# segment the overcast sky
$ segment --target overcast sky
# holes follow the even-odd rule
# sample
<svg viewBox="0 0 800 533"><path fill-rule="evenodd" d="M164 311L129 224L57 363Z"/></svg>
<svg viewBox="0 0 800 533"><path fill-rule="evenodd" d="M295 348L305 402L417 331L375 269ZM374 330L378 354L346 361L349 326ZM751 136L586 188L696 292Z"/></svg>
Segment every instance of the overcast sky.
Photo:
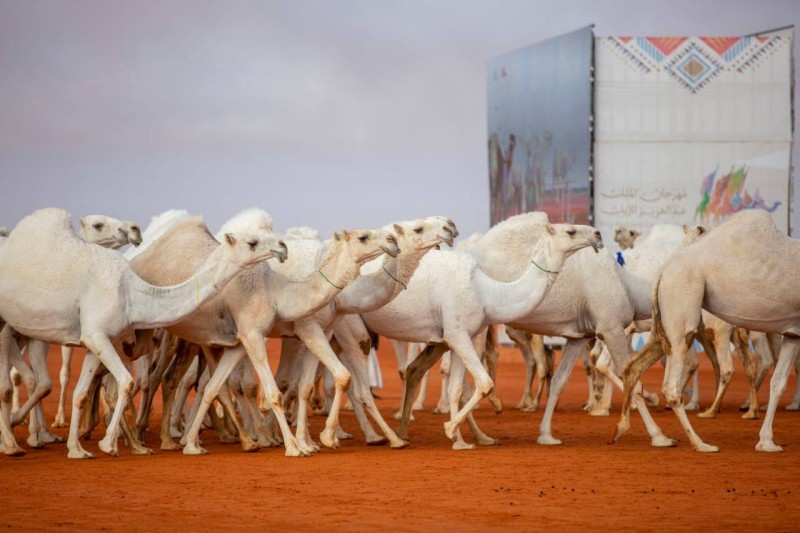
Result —
<svg viewBox="0 0 800 533"><path fill-rule="evenodd" d="M739 35L799 23L800 4L797 0L546 1L229 1L34 1L0 0L0 225L10 226L38 207L60 206L77 215L102 213L147 224L151 216L174 206L204 215L212 231L243 207L259 206L272 213L279 231L296 224L317 227L325 237L339 228L380 226L394 220L441 214L453 217L463 234L487 230L489 215L486 145L486 62L492 57L592 23L597 35Z"/></svg>

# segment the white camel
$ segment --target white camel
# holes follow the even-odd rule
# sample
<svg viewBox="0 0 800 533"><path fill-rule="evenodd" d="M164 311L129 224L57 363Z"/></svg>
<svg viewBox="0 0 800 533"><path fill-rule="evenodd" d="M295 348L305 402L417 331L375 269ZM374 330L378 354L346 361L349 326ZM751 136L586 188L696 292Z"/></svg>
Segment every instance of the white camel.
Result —
<svg viewBox="0 0 800 533"><path fill-rule="evenodd" d="M647 283L625 272L609 254L581 250L574 254L564 265L552 288L540 306L525 316L518 318L510 324L517 329L543 335L567 337L567 342L553 377L546 407L540 426L539 444L546 445L562 444L552 434L552 419L558 399L578 358L584 350L588 338L595 336L602 338L611 350L617 368L622 369L628 357L628 345L624 329L632 322L649 318L651 313L650 290ZM543 213L528 213L513 217L491 228L470 250L483 270L497 279L513 280L526 270L527 262L522 252L530 239L529 234L542 224ZM675 446L675 441L664 436L649 414L642 398L637 395L635 399L653 446ZM412 366L415 373L424 372L426 359L419 357ZM615 385L621 388L623 383L615 375ZM409 380L409 390L413 390L413 384ZM407 417L401 422L407 423Z"/></svg>
<svg viewBox="0 0 800 533"><path fill-rule="evenodd" d="M21 378L26 384L28 391L27 401L20 407L18 401L18 380L12 375L14 385L14 397L11 420L12 426L22 422L32 408L34 412L29 421L29 435L27 442L30 447L39 448L48 443L63 442L62 438L52 434L47 427L41 402L53 390L46 362L46 357L49 350L49 344L32 338L27 344L30 367L22 360L20 349L24 348L15 340L10 346L10 355L14 373L21 372ZM117 249L130 243L136 245L142 241L138 226L132 222L119 220L115 218L102 215L88 215L80 218L78 235L87 242L100 245L107 248ZM68 375L61 388L61 399L66 397ZM12 335L10 330L3 334ZM62 376L65 371L62 364Z"/></svg>
<svg viewBox="0 0 800 533"><path fill-rule="evenodd" d="M428 252L443 243L451 245L458 234L455 224L447 217L436 216L396 223L390 226L401 250L396 256L373 261L364 265L357 280L342 291L327 307L295 323L295 328L315 326L328 335L335 332L342 350L342 361L354 374L354 383L350 393L352 406L370 444L388 441L393 448L401 448L407 445L386 423L375 405L369 390L366 362L370 344L366 329L355 319L346 322L337 331L336 327L345 315L372 312L385 306L404 291L413 278L418 267ZM298 373L298 404L297 437L303 446L310 449L318 449L307 433L307 404L312 391L316 369L316 359L310 358L307 350L301 349L295 365ZM365 409L380 427L385 437L377 437L365 415ZM330 417L325 431L340 425ZM338 412L337 398L335 396L330 411Z"/></svg>
<svg viewBox="0 0 800 533"><path fill-rule="evenodd" d="M766 211L752 210L735 215L702 238L674 254L665 266L653 288L653 335L639 355L625 370L625 394L623 398L623 412L614 436L614 441L629 429L629 401L632 385L644 371L664 354L668 354L667 370L664 383L664 393L695 450L703 452L716 452L719 448L705 443L692 428L683 406L680 388L690 339L702 329L701 308L734 325L753 330L784 334L784 338L776 368L770 384L769 404L756 449L760 451L782 451L773 441L772 424L779 399L785 388L789 372L800 345L800 288L797 283L800 260L800 243L779 232Z"/></svg>
<svg viewBox="0 0 800 533"><path fill-rule="evenodd" d="M614 240L622 251L633 248L636 246L638 240L641 235L641 233L637 230L624 227L616 227L614 233Z"/></svg>
<svg viewBox="0 0 800 533"><path fill-rule="evenodd" d="M185 454L201 454L206 452L199 444L199 432L205 413L222 388L229 374L245 353L249 356L257 373L267 401L278 419L287 456L299 456L308 454L299 448L284 416L281 396L268 365L265 343L266 336L276 327L298 320L322 307L355 278L362 263L386 252L397 253L396 240L386 231L354 230L336 234L334 239L325 245L311 241L292 241L288 260L281 265L262 265L238 277L221 295L168 329L171 334L203 346L208 363L215 368L202 396L195 403L191 422L183 438ZM163 283L168 279L178 279L191 274L187 264L199 262L217 245L212 237L195 232L189 235L173 230L169 230L143 253L133 259L131 264L144 278ZM349 374L332 353L329 357L322 344L328 345L325 337L305 336L303 331L297 333L334 372L342 393L351 379ZM162 449L174 449L178 446L170 439L168 419L162 430ZM242 429L237 427L244 450L257 449L256 445ZM165 405L165 419L169 410Z"/></svg>
<svg viewBox="0 0 800 533"><path fill-rule="evenodd" d="M180 285L169 287L154 287L134 274L128 263L118 252L84 242L73 231L70 214L61 209L50 208L37 211L20 221L0 249L0 325L8 324L23 337L53 343L84 346L87 350L80 379L75 390L68 448L70 458L89 458L93 455L83 449L77 438L78 414L93 373L101 363L113 374L120 392L106 437L100 441L100 449L111 455L117 454L117 439L120 421L132 383L132 378L123 364L114 343L133 330L166 326L180 319L219 291L240 272L274 255L275 242L271 234L228 235L226 241L190 279ZM17 455L21 452L11 432L7 401L4 400L0 426L6 455ZM0 370L0 390L10 392L6 346Z"/></svg>
<svg viewBox="0 0 800 533"><path fill-rule="evenodd" d="M78 235L84 240L112 249L118 249L128 244L138 246L142 241L142 234L139 226L131 221L123 221L101 215L88 215L79 219L79 228ZM67 387L70 377L70 368L73 350L72 346L62 346L62 363L59 376L60 386L60 392L58 408L52 427L67 427L67 423L65 411L67 391Z"/></svg>
<svg viewBox="0 0 800 533"><path fill-rule="evenodd" d="M596 249L602 246L601 234L593 228L586 226L540 224L526 235L526 245L516 249L528 268L512 282L499 282L484 273L471 255L459 251L430 253L423 260L408 289L389 304L374 312L361 314L366 324L371 330L388 337L413 342L423 342L431 344L415 362L428 362L428 367L449 348L456 356L451 359L451 375L449 383L450 419L445 425L445 435L455 442L456 449L473 448L463 443L458 427L481 398L492 390L493 383L480 361L476 336L490 324L511 322L530 313L540 305L568 257L578 250L590 246ZM475 391L462 408L457 409L466 365L475 382ZM409 395L414 391L409 386L404 405L404 417L397 435L405 437L407 421L411 406Z"/></svg>

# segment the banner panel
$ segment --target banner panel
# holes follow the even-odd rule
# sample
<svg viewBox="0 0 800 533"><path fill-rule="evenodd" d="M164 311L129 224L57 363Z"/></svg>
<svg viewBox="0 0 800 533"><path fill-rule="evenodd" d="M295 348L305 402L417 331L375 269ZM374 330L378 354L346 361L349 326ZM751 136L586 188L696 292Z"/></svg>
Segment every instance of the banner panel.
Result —
<svg viewBox="0 0 800 533"><path fill-rule="evenodd" d="M632 226L646 234L653 223L703 223L711 227L742 209L765 209L771 213L779 229L788 232L792 125L791 96L792 74L791 66L792 30L742 37L605 37L596 40L595 225L608 237L618 225Z"/></svg>
<svg viewBox="0 0 800 533"><path fill-rule="evenodd" d="M585 28L492 59L488 66L487 92L488 102L488 154L492 225L515 214L537 210L547 212L553 222L589 223L591 140L590 134L591 94L591 71L593 36L591 28Z"/></svg>

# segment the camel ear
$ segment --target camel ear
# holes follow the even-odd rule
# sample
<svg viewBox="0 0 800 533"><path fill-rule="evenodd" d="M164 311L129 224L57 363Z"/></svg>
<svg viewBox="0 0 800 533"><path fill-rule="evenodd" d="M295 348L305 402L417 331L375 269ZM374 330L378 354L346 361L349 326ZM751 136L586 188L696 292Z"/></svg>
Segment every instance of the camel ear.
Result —
<svg viewBox="0 0 800 533"><path fill-rule="evenodd" d="M701 225L699 226L697 226L698 234L699 235L701 235L707 232L707 228Z"/></svg>
<svg viewBox="0 0 800 533"><path fill-rule="evenodd" d="M393 224L393 228L394 232L398 235L404 235L404 233L403 229L400 225L396 224Z"/></svg>
<svg viewBox="0 0 800 533"><path fill-rule="evenodd" d="M84 216L79 218L80 225L82 229L86 229L87 222Z"/></svg>
<svg viewBox="0 0 800 533"><path fill-rule="evenodd" d="M333 237L335 241L340 241L341 239L341 237L340 232L335 232Z"/></svg>
<svg viewBox="0 0 800 533"><path fill-rule="evenodd" d="M685 224L682 225L682 230L684 234L688 234L689 226Z"/></svg>
<svg viewBox="0 0 800 533"><path fill-rule="evenodd" d="M348 230L343 230L342 234L342 238L346 241L350 241L351 240L352 232Z"/></svg>
<svg viewBox="0 0 800 533"><path fill-rule="evenodd" d="M551 235L555 235L555 231L554 227L550 224L549 223L545 225L545 227L546 231Z"/></svg>
<svg viewBox="0 0 800 533"><path fill-rule="evenodd" d="M622 232L622 228L616 228L615 231L615 238L619 237L620 233Z"/></svg>
<svg viewBox="0 0 800 533"><path fill-rule="evenodd" d="M637 230L631 230L630 233L631 236L635 238L641 235L641 233Z"/></svg>
<svg viewBox="0 0 800 533"><path fill-rule="evenodd" d="M232 233L225 233L225 239L228 245L230 246L234 246L236 242L236 239Z"/></svg>

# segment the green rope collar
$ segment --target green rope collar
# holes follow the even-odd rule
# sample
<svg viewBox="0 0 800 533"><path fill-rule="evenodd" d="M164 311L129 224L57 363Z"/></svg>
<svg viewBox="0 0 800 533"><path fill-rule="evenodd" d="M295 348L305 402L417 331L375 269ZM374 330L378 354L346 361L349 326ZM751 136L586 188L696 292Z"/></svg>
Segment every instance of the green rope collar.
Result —
<svg viewBox="0 0 800 533"><path fill-rule="evenodd" d="M383 266L383 269L387 274L391 278L402 286L403 286L403 288L407 290L407 285L400 280L394 276Z"/></svg>
<svg viewBox="0 0 800 533"><path fill-rule="evenodd" d="M340 290L343 290L343 287L340 287L331 282L329 278L326 277L324 273L320 270L318 270L318 271L325 280L331 285L336 288Z"/></svg>
<svg viewBox="0 0 800 533"><path fill-rule="evenodd" d="M538 268L544 272L551 274L556 274L560 273L558 271L554 271L548 270L539 265L534 261L532 261L532 265L533 264Z"/></svg>

